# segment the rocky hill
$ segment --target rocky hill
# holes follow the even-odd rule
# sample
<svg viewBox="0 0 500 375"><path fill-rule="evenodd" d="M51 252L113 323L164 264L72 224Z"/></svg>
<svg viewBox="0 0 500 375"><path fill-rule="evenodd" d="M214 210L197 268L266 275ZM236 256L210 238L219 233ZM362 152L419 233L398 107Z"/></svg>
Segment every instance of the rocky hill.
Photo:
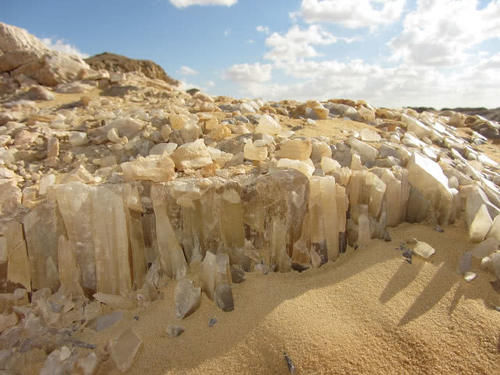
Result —
<svg viewBox="0 0 500 375"><path fill-rule="evenodd" d="M163 69L157 64L149 60L138 60L111 53L105 52L85 59L89 66L95 70L106 70L110 72L117 72L121 73L134 72L141 72L147 77L153 79L160 79L172 85L178 85L179 82L167 75Z"/></svg>
<svg viewBox="0 0 500 375"><path fill-rule="evenodd" d="M496 310L500 304L500 151L490 138L498 137L499 124L483 117L451 111L439 112L378 108L365 102L342 99L272 102L211 96L201 92L187 93L162 79L159 70L146 75L141 64L128 67L128 60L101 59L103 65L90 65L62 54L52 55L25 31L2 24L0 62L7 67L0 76L0 87L6 88L0 102L0 368L12 373L82 374L145 373L153 364L165 372L182 357L184 367L196 372L209 361L232 355L228 369L254 353L243 372L248 374L262 355L273 356L258 373L285 373L293 360L283 352L298 323L303 331L288 348L294 351L294 359L311 373L329 373L332 366L357 365L369 373L374 362L366 360L366 342L372 350L394 344L389 367L386 352L376 352L379 373L393 372L430 373L426 358L449 370L444 373L493 373L498 363L496 348L500 323ZM245 308L255 315L279 314L278 325L249 325ZM294 301L298 289L304 295L327 289L320 302L305 306ZM299 288L290 293L268 287L282 276ZM333 343L318 361L324 340L334 335L349 347ZM197 345L210 354L193 365L191 348ZM322 313L334 328L324 334L325 327L310 317ZM53 81L25 67L42 65ZM336 300L336 287L331 280L344 284L342 300ZM342 367L337 373L360 373L354 368ZM246 284L259 283L263 292L257 293ZM249 339L239 332L258 329ZM279 299L279 308L261 297ZM172 340L186 329L185 340ZM370 306L358 301L363 294ZM341 306L345 313L331 313ZM416 359L407 355L417 349ZM365 271L367 279L356 279Z"/></svg>

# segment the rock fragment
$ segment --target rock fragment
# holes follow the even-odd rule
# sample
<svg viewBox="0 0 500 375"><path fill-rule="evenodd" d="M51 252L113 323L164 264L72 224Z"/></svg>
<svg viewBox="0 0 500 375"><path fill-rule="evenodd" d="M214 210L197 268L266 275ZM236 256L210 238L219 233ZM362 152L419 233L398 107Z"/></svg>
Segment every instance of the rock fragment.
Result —
<svg viewBox="0 0 500 375"><path fill-rule="evenodd" d="M110 349L111 357L117 368L123 373L129 370L132 366L136 356L137 356L138 352L142 345L142 341L136 334L132 329L128 329L121 334L117 337L111 340L109 345Z"/></svg>
<svg viewBox="0 0 500 375"><path fill-rule="evenodd" d="M201 292L201 288L197 287L194 287L193 282L190 280L184 279L179 281L175 289L175 302L176 318L182 319L188 316L198 309L200 304Z"/></svg>

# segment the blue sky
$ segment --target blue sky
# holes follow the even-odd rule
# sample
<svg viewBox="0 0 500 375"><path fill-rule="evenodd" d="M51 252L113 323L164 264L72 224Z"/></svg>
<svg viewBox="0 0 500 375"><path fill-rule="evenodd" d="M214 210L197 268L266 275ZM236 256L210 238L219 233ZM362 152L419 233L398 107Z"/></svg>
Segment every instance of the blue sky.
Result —
<svg viewBox="0 0 500 375"><path fill-rule="evenodd" d="M500 106L500 0L266 0L70 0L3 0L0 6L0 21L24 28L54 48L90 55L105 51L156 61L172 76L185 82L187 86L197 86L212 94L273 99L295 98L301 100L341 97L366 100L378 106L431 105L436 107L453 106Z"/></svg>

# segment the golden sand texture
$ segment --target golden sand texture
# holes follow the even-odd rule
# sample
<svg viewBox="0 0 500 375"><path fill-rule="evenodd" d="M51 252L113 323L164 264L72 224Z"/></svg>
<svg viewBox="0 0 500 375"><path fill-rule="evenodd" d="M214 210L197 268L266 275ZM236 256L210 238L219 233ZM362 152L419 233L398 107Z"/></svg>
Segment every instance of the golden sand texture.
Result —
<svg viewBox="0 0 500 375"><path fill-rule="evenodd" d="M478 270L479 278L468 284L456 272L457 262L462 253L471 247L462 224L446 227L444 233L435 232L429 225L403 224L391 231L393 242L372 240L369 247L351 251L334 264L301 273L247 274L246 282L233 286L235 311L225 314L203 295L200 310L182 321L175 319L173 300L174 280L164 290L164 298L142 311L127 313L127 319L103 332L86 331L81 338L90 342L103 343L131 326L145 342L129 374L288 374L288 369L282 353L286 351L296 366L298 374L500 374L500 313L492 309L491 305L500 305L500 295L495 292L489 283L493 276ZM401 241L415 236L435 247L436 253L429 262L414 257L411 265L403 261L400 251L395 249ZM164 331L169 324L181 325L187 330L179 338L169 338ZM109 360L100 366L99 374L119 374ZM214 317L218 320L214 327L208 328L208 321ZM139 320L132 319L137 313Z"/></svg>

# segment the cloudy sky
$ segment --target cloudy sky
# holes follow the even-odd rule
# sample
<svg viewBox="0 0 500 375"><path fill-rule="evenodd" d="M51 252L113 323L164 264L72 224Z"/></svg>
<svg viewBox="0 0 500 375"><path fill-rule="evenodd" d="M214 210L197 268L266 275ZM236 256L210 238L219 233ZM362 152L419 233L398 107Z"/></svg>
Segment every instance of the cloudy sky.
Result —
<svg viewBox="0 0 500 375"><path fill-rule="evenodd" d="M378 106L422 105L435 107L476 106L500 107L500 0L202 0L43 0L2 0L0 7L0 21L25 28L54 48L90 56L105 51L119 53L130 57L151 59L158 63L172 76L215 95L227 95L239 97L258 97L275 100L290 98L302 100L309 99L343 98L364 99Z"/></svg>

